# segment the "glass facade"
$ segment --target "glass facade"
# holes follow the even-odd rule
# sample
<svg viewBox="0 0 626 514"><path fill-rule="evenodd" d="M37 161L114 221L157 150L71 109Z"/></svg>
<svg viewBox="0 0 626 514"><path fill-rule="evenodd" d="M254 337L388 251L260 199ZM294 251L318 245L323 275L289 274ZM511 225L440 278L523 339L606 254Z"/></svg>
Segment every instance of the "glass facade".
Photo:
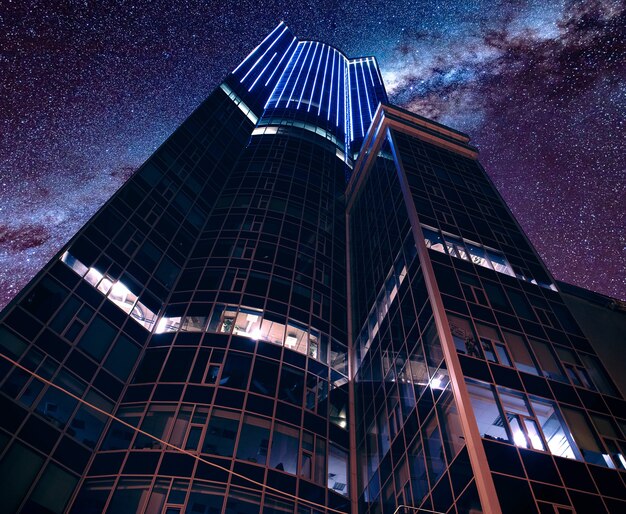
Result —
<svg viewBox="0 0 626 514"><path fill-rule="evenodd" d="M625 512L626 413L622 396L560 297L557 287L476 159L466 135L389 105L374 57L350 59L338 50L317 41L300 41L281 22L74 237L0 315L0 461L2 512L91 513L392 513L396 512L497 513Z"/></svg>

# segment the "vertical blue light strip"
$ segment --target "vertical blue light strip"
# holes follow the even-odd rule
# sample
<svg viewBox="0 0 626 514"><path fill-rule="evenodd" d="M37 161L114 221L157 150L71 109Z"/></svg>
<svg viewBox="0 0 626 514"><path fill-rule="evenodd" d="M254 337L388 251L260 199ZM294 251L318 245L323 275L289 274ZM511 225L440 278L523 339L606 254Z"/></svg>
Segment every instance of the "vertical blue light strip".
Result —
<svg viewBox="0 0 626 514"><path fill-rule="evenodd" d="M369 59L366 60L368 67L368 71L369 73L372 86L373 87L375 88L376 86L374 82L374 81L371 69L373 62Z"/></svg>
<svg viewBox="0 0 626 514"><path fill-rule="evenodd" d="M362 104L360 90L358 77L356 68L356 64L354 64L354 76L356 84L357 94L357 101L359 109L359 118L361 131L361 135L364 135L363 119L362 110Z"/></svg>
<svg viewBox="0 0 626 514"><path fill-rule="evenodd" d="M307 58L313 45L313 42L307 42L306 44L308 47L302 63L299 70L298 74L292 86L289 98L287 101L286 107L288 108L292 99L294 93L303 69L306 65Z"/></svg>
<svg viewBox="0 0 626 514"><path fill-rule="evenodd" d="M261 72L254 81L248 90L248 91L252 91L252 90L258 81L265 72L266 71L268 67L277 55L276 51L271 58L265 66Z"/></svg>
<svg viewBox="0 0 626 514"><path fill-rule="evenodd" d="M335 67L336 62L335 53L336 52L334 48L333 49L333 60L332 67L331 80L329 90L329 96L327 114L327 119L329 122L330 118L331 108L332 96L333 86Z"/></svg>
<svg viewBox="0 0 626 514"><path fill-rule="evenodd" d="M294 57L296 52L298 54L293 66L290 71L289 75L282 88L278 99L275 105L278 107L282 98L283 94L285 93L287 85L296 67L297 63L301 56L304 48L304 43L298 42L294 55ZM280 78L274 90L279 87L281 81ZM271 95L265 107L266 109L271 99Z"/></svg>
<svg viewBox="0 0 626 514"><path fill-rule="evenodd" d="M242 66L247 63L249 59L253 56L266 41L270 39L277 30L285 23L281 21L275 29L267 35L262 42L251 52L248 55L244 61L237 66L233 72L233 74L237 73Z"/></svg>
<svg viewBox="0 0 626 514"><path fill-rule="evenodd" d="M337 71L338 69L337 78L337 103L336 122L336 126L339 127L340 104L339 104L341 93L341 82L342 74L345 81L345 61L342 55L338 51L337 54L338 60L338 64ZM342 66L343 73L339 74L340 66ZM344 106L345 104L345 87L344 89Z"/></svg>
<svg viewBox="0 0 626 514"><path fill-rule="evenodd" d="M315 76L311 92L307 109L307 112L310 112L310 109L313 102L313 98L315 93L315 88L319 74L319 70L322 60L322 55L324 50L323 46L320 51L320 55L319 55L317 67L315 72Z"/></svg>
<svg viewBox="0 0 626 514"><path fill-rule="evenodd" d="M307 88L309 82L308 80L317 51L318 50L319 42L315 43L314 51L311 57L308 69L302 85L301 92L296 108L299 109L305 92ZM311 46L313 45L311 42Z"/></svg>
<svg viewBox="0 0 626 514"><path fill-rule="evenodd" d="M248 76L256 67L262 60L269 51L279 40L283 34L287 31L287 27L285 27L278 37L274 40L257 60L254 64L248 71L241 80L240 82L244 82Z"/></svg>
<svg viewBox="0 0 626 514"><path fill-rule="evenodd" d="M318 116L320 115L323 102L324 91L326 80L328 67L328 63L331 49L332 48L328 47L326 49L326 58L324 70L324 76L321 88L320 99L319 97L318 108ZM328 116L327 114L327 118L328 120Z"/></svg>
<svg viewBox="0 0 626 514"><path fill-rule="evenodd" d="M367 102L369 117L367 125L368 123L368 126L373 117L373 112L370 100L370 95L368 90L367 85L364 67L363 64L363 59L362 61L361 59L360 64L361 71L363 78L364 91ZM363 135L365 135L365 132L363 132ZM372 92L373 94L373 89Z"/></svg>
<svg viewBox="0 0 626 514"><path fill-rule="evenodd" d="M277 65L272 72L265 84L266 87L272 79L275 73L280 69L280 65L281 65L283 60L290 54L290 50L294 43L298 40L294 38L279 61Z"/></svg>

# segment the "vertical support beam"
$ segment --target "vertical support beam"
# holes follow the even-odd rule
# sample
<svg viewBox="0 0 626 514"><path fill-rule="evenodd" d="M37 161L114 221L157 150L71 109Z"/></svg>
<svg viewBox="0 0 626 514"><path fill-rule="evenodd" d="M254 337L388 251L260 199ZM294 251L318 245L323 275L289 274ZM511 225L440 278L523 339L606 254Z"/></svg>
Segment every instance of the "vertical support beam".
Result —
<svg viewBox="0 0 626 514"><path fill-rule="evenodd" d="M356 430L355 379L357 368L356 349L354 345L352 311L352 301L350 243L350 216L349 211L346 211L345 221L346 241L346 272L347 282L346 286L347 302L348 349L348 374L349 380L348 384L349 400L349 447L350 451L349 468L349 494L351 502L351 514L358 514L358 468Z"/></svg>
<svg viewBox="0 0 626 514"><path fill-rule="evenodd" d="M429 297L432 306L434 318L444 357L450 377L450 381L454 397L456 401L470 461L473 469L477 488L484 514L502 514L487 459L473 411L472 405L445 312L442 300L430 258L428 254L417 212L404 169L391 131L388 127L380 137L386 134L389 138L402 192L417 250L418 255Z"/></svg>

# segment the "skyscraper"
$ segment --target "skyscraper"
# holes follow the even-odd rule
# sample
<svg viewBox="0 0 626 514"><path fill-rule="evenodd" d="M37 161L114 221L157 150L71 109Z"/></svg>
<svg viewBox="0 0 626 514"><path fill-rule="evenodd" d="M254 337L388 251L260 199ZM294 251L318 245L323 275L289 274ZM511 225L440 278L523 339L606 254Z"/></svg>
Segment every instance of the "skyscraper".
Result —
<svg viewBox="0 0 626 514"><path fill-rule="evenodd" d="M282 22L220 85L3 312L0 325L1 365L0 497L7 512L215 513L424 512L546 513L626 512L623 477L626 428L624 401L562 300L550 275L482 169L466 135L388 104L375 58L350 59L326 43L298 40Z"/></svg>

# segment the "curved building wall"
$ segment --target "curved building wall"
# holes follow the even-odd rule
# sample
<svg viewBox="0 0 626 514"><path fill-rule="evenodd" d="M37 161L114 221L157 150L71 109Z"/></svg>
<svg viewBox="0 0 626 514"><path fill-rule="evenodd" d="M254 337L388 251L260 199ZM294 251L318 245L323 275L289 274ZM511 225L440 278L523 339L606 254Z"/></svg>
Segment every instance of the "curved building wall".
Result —
<svg viewBox="0 0 626 514"><path fill-rule="evenodd" d="M141 501L161 501L163 494L147 484L140 495L136 475L158 480L184 480L189 487L188 497L180 491L180 506L206 502L200 491L211 486L211 507L235 512L237 502L244 501L250 512L260 512L266 503L263 495L249 491L242 500L237 497L240 486L254 490L264 483L304 499L346 510L348 504L347 359L345 297L345 257L343 211L343 163L331 153L324 156L316 145L298 138L255 136L232 170L164 310L117 412L118 418L192 454L184 456L155 439L113 422L94 459L94 472L89 473L73 510L80 512L109 486L108 510L119 513L122 502L129 513L142 508ZM231 476L194 461L195 454L233 472ZM236 479L240 475L253 478L256 484ZM134 487L131 508L127 490Z"/></svg>

